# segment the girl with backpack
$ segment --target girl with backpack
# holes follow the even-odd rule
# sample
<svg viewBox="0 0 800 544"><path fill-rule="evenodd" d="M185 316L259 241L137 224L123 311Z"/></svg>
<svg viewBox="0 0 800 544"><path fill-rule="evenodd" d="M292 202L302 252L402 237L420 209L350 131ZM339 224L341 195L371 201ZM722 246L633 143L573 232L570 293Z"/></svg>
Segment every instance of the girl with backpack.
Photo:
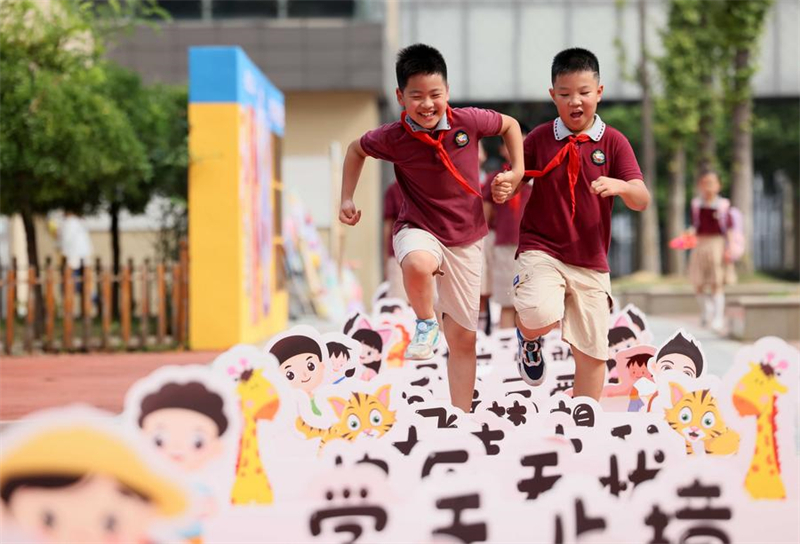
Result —
<svg viewBox="0 0 800 544"><path fill-rule="evenodd" d="M717 172L709 171L700 176L697 183L697 196L691 201L692 229L697 241L689 259L689 276L695 290L701 309L701 322L703 326L710 326L716 333L722 333L725 328L725 303L724 286L736 283L734 264L744 253L744 240L740 210L733 207L728 199L719 196L721 185Z"/></svg>

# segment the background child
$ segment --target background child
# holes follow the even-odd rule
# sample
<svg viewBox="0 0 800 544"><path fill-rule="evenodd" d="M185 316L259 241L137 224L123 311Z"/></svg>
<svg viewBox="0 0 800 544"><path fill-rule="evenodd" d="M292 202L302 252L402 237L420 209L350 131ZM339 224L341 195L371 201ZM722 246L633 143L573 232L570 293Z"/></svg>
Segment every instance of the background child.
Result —
<svg viewBox="0 0 800 544"><path fill-rule="evenodd" d="M594 54L584 49L575 48L560 52L552 62L550 94L559 113L557 118L534 129L524 141L526 176L537 178L523 216L518 253L517 274L514 281L519 347L519 369L524 380L533 386L543 383L545 367L541 351L541 337L561 323L562 338L571 345L576 362L574 395L598 399L602 391L608 348L607 338L610 301L610 283L607 256L610 240L611 214L614 196L619 196L629 208L640 212L648 206L650 197L631 146L622 134L604 123L595 112L604 92L599 80L599 63ZM492 193L496 202L505 202L518 187L495 179Z"/></svg>
<svg viewBox="0 0 800 544"><path fill-rule="evenodd" d="M395 180L388 188L384 196L383 229L384 267L385 280L390 284L386 297L407 300L402 277L402 271L399 264L396 260L392 240L393 225L399 216L403 201L403 196L400 187Z"/></svg>
<svg viewBox="0 0 800 544"><path fill-rule="evenodd" d="M725 327L724 316L725 298L723 285L732 283L736 280L729 240L733 233L733 226L730 201L719 196L721 185L717 172L707 172L698 178L697 187L698 196L692 201L692 227L697 238L697 244L690 256L689 265L689 276L695 290L701 309L701 322L703 326L710 325L715 332L722 333Z"/></svg>
<svg viewBox="0 0 800 544"><path fill-rule="evenodd" d="M486 183L482 188L484 203L484 212L488 224L494 226L494 242L490 250L492 255L490 260L492 264L491 291L492 300L501 306L501 313L499 323L500 328L511 328L515 326L515 314L512 283L515 270L515 258L519 237L519 231L522 214L532 191L532 184L524 183L519 191L506 202L499 204L492 200L491 183ZM510 168L508 150L502 143L499 148L499 153L505 162L501 171ZM530 131L524 125L521 129L524 138ZM498 172L488 175L486 179L493 179Z"/></svg>
<svg viewBox="0 0 800 544"><path fill-rule="evenodd" d="M405 202L394 228L393 245L402 268L406 292L417 319L414 337L404 354L407 359L423 360L432 357L439 333L439 313L449 349L448 372L451 400L454 405L466 411L470 411L476 372L475 342L478 317L482 239L487 233L479 185L478 141L485 136L502 135L509 148L513 169L497 176L496 180L516 185L523 174L521 139L518 122L494 111L472 108L450 109L446 62L438 50L426 45L415 44L400 51L396 65L398 102L404 110L399 121L383 125L350 144L344 162L340 221L350 225L356 225L362 215L352 200L365 159L369 156L394 163L395 171ZM434 296L434 274L438 299Z"/></svg>

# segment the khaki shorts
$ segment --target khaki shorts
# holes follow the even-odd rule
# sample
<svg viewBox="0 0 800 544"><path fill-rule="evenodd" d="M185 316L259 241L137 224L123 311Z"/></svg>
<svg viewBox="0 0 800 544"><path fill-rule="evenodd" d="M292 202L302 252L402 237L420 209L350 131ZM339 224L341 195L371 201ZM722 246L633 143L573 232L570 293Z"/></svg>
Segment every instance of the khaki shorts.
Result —
<svg viewBox="0 0 800 544"><path fill-rule="evenodd" d="M481 275L481 281L480 296L492 296L492 292L494 273L493 275L492 250L494 246L495 232L491 229L484 240Z"/></svg>
<svg viewBox="0 0 800 544"><path fill-rule="evenodd" d="M402 264L403 259L411 252L420 250L429 252L438 260L439 272L435 275L437 296L434 308L438 315L447 315L464 328L471 331L477 331L480 294L482 251L483 239L465 246L447 247L426 230L405 227L394 236L393 243L397 261Z"/></svg>
<svg viewBox="0 0 800 544"><path fill-rule="evenodd" d="M514 307L513 280L516 268L515 257L517 245L495 245L492 252L493 272L492 300L505 308Z"/></svg>
<svg viewBox="0 0 800 544"><path fill-rule="evenodd" d="M389 285L387 293L387 298L395 298L403 300L407 300L402 274L402 270L398 262L394 256L387 258L386 267L386 272L387 280Z"/></svg>
<svg viewBox="0 0 800 544"><path fill-rule="evenodd" d="M721 235L716 236L698 236L697 244L690 254L689 263L689 279L697 291L701 291L708 287L714 291L724 286L736 283L736 273L733 263L726 263L724 258L725 244L725 238Z"/></svg>
<svg viewBox="0 0 800 544"><path fill-rule="evenodd" d="M514 280L514 305L524 326L531 329L538 329L562 321L562 339L585 354L604 361L608 358L608 341L610 297L610 274L566 264L542 251L535 250L522 252L517 259L517 274Z"/></svg>

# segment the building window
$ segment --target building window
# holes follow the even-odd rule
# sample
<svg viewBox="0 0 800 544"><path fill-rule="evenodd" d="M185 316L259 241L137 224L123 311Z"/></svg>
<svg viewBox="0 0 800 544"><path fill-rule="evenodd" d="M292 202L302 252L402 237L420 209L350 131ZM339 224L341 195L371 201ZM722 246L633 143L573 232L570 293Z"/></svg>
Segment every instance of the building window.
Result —
<svg viewBox="0 0 800 544"><path fill-rule="evenodd" d="M288 0L288 16L302 18L325 17L333 17L352 18L355 13L355 0Z"/></svg>
<svg viewBox="0 0 800 544"><path fill-rule="evenodd" d="M200 19L202 15L202 0L159 0L158 2L159 6L169 13L172 18L177 20L184 19Z"/></svg>
<svg viewBox="0 0 800 544"><path fill-rule="evenodd" d="M212 17L217 18L241 18L264 17L274 18L278 16L278 6L281 0L211 0Z"/></svg>

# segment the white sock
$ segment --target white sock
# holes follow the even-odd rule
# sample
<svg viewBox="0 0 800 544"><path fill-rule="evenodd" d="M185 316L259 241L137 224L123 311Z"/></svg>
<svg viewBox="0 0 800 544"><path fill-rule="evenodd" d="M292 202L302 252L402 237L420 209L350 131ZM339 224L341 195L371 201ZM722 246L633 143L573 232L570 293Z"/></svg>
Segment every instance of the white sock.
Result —
<svg viewBox="0 0 800 544"><path fill-rule="evenodd" d="M721 327L724 325L725 309L725 296L724 292L718 292L713 295L714 318L713 319L715 326Z"/></svg>
<svg viewBox="0 0 800 544"><path fill-rule="evenodd" d="M706 321L709 322L712 320L715 313L715 306L714 299L712 295L705 295L705 309Z"/></svg>

